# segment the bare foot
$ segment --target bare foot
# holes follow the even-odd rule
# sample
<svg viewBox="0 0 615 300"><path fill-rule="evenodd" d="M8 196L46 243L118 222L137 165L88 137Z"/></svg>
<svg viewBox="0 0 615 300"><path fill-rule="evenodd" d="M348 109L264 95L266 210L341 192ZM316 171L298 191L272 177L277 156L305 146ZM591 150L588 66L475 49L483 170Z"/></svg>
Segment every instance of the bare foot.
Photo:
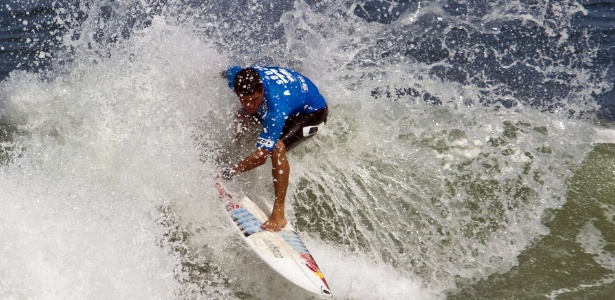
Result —
<svg viewBox="0 0 615 300"><path fill-rule="evenodd" d="M283 217L279 218L272 215L269 219L269 220L264 223L263 222L262 228L268 231L270 231L274 232L278 231L282 228L287 224L287 220Z"/></svg>

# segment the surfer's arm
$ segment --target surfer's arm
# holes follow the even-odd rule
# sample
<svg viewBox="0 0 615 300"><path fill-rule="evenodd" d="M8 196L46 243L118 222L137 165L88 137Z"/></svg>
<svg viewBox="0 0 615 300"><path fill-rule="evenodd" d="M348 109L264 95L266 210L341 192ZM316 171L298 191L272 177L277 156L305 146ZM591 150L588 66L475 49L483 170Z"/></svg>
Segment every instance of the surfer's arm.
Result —
<svg viewBox="0 0 615 300"><path fill-rule="evenodd" d="M242 108L237 111L235 121L236 130L235 135L235 141L238 142L245 134L250 128L254 128L258 124L260 124L260 120L258 114L251 114Z"/></svg>
<svg viewBox="0 0 615 300"><path fill-rule="evenodd" d="M265 229L271 231L278 231L288 223L285 217L285 200L288 184L290 169L286 155L286 149L283 142L278 141L274 149L273 153L266 149L260 148L250 155L245 158L232 168L231 174L226 178L230 179L233 175L243 173L251 170L262 165L266 162L268 156L272 154L272 173L274 184L274 193L275 195L273 211L269 218L262 226Z"/></svg>
<svg viewBox="0 0 615 300"><path fill-rule="evenodd" d="M232 168L235 174L240 174L251 170L262 165L266 162L267 158L270 154L270 151L265 149L260 148L245 158Z"/></svg>
<svg viewBox="0 0 615 300"><path fill-rule="evenodd" d="M262 165L266 162L267 158L274 150L277 141L281 133L281 129L278 124L273 123L277 119L269 117L272 118L263 120L264 128L260 135L256 145L257 150L245 158L232 168L233 175L244 173ZM282 119L279 116L278 119Z"/></svg>

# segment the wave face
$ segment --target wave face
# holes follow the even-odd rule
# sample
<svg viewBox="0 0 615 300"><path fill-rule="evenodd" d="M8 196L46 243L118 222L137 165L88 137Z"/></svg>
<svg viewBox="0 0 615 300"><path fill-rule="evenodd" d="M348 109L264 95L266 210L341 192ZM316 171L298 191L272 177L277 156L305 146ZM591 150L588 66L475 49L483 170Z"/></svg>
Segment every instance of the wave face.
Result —
<svg viewBox="0 0 615 300"><path fill-rule="evenodd" d="M289 154L292 170L286 215L303 237L326 276L334 295L342 299L398 298L443 299L460 287L512 270L523 251L551 232L545 220L568 202L567 181L592 149L593 119L599 108L596 96L611 91L606 77L611 67L594 63L602 52L589 32L577 29L588 10L576 1L281 1L269 2L223 1L127 1L39 2L32 6L5 4L3 13L18 24L1 35L37 33L38 39L24 40L29 47L6 43L14 55L2 62L12 71L0 84L3 125L0 180L3 212L0 229L0 298L109 299L194 299L276 299L307 296L271 271L243 246L219 205L213 182L217 168L235 162L254 148L251 140L234 148L232 141L232 114L240 105L218 73L229 64L283 65L311 77L328 101L331 115L324 131ZM268 166L236 178L253 199L271 205L273 194ZM608 242L583 239L579 242L598 253ZM590 223L583 232L601 234Z"/></svg>

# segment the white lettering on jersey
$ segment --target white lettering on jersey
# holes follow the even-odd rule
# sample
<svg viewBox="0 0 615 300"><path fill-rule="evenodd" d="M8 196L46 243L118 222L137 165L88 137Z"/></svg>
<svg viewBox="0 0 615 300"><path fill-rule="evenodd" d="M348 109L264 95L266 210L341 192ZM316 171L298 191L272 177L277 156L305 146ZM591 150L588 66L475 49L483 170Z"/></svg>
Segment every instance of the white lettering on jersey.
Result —
<svg viewBox="0 0 615 300"><path fill-rule="evenodd" d="M285 69L280 69L280 72L285 75L287 79L291 82L294 82L295 80L295 78Z"/></svg>
<svg viewBox="0 0 615 300"><path fill-rule="evenodd" d="M259 138L257 142L257 147L268 148L270 148L274 147L274 141L270 139Z"/></svg>
<svg viewBox="0 0 615 300"><path fill-rule="evenodd" d="M277 70L273 69L274 70L270 70L277 76L272 76L271 79L275 79L274 80L279 78L279 79L284 82L282 83L287 83L289 82L285 77L284 75L277 72Z"/></svg>
<svg viewBox="0 0 615 300"><path fill-rule="evenodd" d="M301 87L303 92L306 93L308 92L308 87L303 77L302 76L298 76L298 77L301 82Z"/></svg>
<svg viewBox="0 0 615 300"><path fill-rule="evenodd" d="M255 68L261 70L265 73L266 78L273 80L277 83L275 84L281 85L286 84L290 82L294 82L297 80L288 70L284 69L278 69L280 70L273 69L269 69L259 67ZM298 76L302 83L301 87L304 92L307 92L307 86L301 76Z"/></svg>

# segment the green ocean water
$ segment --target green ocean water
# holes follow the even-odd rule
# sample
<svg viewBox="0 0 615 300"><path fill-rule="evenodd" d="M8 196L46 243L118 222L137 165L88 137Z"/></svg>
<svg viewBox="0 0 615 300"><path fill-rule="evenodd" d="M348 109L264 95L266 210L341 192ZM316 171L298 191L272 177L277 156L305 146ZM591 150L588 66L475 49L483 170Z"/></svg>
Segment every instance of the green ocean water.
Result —
<svg viewBox="0 0 615 300"><path fill-rule="evenodd" d="M504 274L494 274L483 280L469 283L461 282L459 290L449 294L447 299L582 299L608 300L615 297L615 217L615 144L596 144L594 148L583 161L572 177L567 179L567 202L559 208L546 212L543 221L550 231L547 235L537 239L519 255L517 265Z"/></svg>

